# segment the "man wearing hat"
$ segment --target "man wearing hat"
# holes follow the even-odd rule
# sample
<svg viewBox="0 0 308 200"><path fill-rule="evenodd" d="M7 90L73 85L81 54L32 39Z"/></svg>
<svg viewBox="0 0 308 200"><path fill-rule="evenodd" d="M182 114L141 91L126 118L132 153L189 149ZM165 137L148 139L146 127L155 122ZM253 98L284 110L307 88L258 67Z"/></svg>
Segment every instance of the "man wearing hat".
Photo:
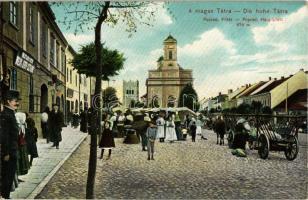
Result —
<svg viewBox="0 0 308 200"><path fill-rule="evenodd" d="M9 90L6 95L4 104L5 103L3 111L1 114L1 157L2 169L1 173L2 177L1 182L2 187L1 188L1 196L6 199L10 198L10 192L13 182L16 171L17 165L17 161L18 139L18 134L19 130L15 116L15 112L19 105L19 91Z"/></svg>
<svg viewBox="0 0 308 200"><path fill-rule="evenodd" d="M54 144L53 143L53 147L57 147L55 148L59 149L59 142L62 141L62 135L61 137L62 128L64 124L64 117L62 113L62 112L59 111L59 108L58 104L52 104L53 108L50 114L50 134L51 140Z"/></svg>
<svg viewBox="0 0 308 200"><path fill-rule="evenodd" d="M137 134L138 139L139 138L141 137L142 149L142 151L146 151L147 142L146 135L145 136L148 125L148 121L147 123L144 119L144 115L140 112L137 112L134 117L133 129L135 129Z"/></svg>

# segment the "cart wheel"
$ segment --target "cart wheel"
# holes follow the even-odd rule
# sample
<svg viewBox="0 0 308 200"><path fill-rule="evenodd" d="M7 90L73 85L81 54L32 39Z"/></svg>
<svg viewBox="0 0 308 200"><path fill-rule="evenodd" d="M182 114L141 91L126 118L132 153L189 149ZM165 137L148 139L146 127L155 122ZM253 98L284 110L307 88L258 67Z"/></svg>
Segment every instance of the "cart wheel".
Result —
<svg viewBox="0 0 308 200"><path fill-rule="evenodd" d="M234 140L234 132L231 130L229 130L228 133L228 138L227 136L228 144L229 148L232 148Z"/></svg>
<svg viewBox="0 0 308 200"><path fill-rule="evenodd" d="M265 159L268 157L270 148L270 144L268 138L263 134L261 134L258 139L258 153L260 157L260 158Z"/></svg>
<svg viewBox="0 0 308 200"><path fill-rule="evenodd" d="M296 158L299 150L298 140L297 137L293 136L290 136L289 140L291 141L287 144L287 146L285 150L285 155L287 159L288 160L292 161L293 160Z"/></svg>

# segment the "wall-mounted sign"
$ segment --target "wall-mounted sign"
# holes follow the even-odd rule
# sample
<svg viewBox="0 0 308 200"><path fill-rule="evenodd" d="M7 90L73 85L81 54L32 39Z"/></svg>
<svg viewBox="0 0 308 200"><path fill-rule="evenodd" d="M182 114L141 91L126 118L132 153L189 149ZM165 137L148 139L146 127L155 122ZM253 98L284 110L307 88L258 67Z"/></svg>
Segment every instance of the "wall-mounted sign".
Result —
<svg viewBox="0 0 308 200"><path fill-rule="evenodd" d="M21 55L18 55L16 56L15 65L31 73L33 73L33 72L35 68L35 62L33 58L25 53L26 52L22 52Z"/></svg>

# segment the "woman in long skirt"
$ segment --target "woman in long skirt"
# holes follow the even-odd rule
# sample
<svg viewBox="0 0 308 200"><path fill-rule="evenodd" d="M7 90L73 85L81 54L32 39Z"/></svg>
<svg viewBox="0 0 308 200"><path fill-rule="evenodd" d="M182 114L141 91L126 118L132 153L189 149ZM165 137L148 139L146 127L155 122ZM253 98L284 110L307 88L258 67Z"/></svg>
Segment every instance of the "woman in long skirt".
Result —
<svg viewBox="0 0 308 200"><path fill-rule="evenodd" d="M172 116L169 116L169 117L166 123L166 136L165 140L168 141L172 142L177 140L177 138L175 128L175 124L172 118Z"/></svg>
<svg viewBox="0 0 308 200"><path fill-rule="evenodd" d="M196 122L196 133L197 135L201 135L202 133L202 121L198 118Z"/></svg>
<svg viewBox="0 0 308 200"><path fill-rule="evenodd" d="M161 139L160 140L160 142L163 142L165 137L165 132L164 128L165 122L164 118L162 116L158 116L160 117L156 120L157 130L157 138Z"/></svg>
<svg viewBox="0 0 308 200"><path fill-rule="evenodd" d="M27 123L26 133L25 137L27 145L28 155L30 155L30 166L32 166L33 159L38 157L37 145L36 144L38 136L37 128L35 127L35 123L33 119L31 118L26 119Z"/></svg>

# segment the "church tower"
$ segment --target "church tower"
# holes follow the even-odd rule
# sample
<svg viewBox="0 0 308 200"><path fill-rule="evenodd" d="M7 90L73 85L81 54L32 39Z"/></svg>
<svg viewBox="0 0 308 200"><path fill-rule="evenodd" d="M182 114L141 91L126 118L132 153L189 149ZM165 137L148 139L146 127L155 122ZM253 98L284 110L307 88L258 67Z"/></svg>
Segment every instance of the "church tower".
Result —
<svg viewBox="0 0 308 200"><path fill-rule="evenodd" d="M156 104L152 102L157 102L160 107L175 107L180 106L178 103L179 96L182 90L187 84L193 84L192 69L184 69L178 64L177 59L177 41L174 37L170 35L163 41L163 45L164 55L158 59L157 64L157 68L153 70L149 70L149 74L148 78L146 82L147 90L147 103L149 107L155 107Z"/></svg>
<svg viewBox="0 0 308 200"><path fill-rule="evenodd" d="M163 67L166 69L171 69L178 68L177 65L177 40L169 34L169 35L164 41L164 60Z"/></svg>

